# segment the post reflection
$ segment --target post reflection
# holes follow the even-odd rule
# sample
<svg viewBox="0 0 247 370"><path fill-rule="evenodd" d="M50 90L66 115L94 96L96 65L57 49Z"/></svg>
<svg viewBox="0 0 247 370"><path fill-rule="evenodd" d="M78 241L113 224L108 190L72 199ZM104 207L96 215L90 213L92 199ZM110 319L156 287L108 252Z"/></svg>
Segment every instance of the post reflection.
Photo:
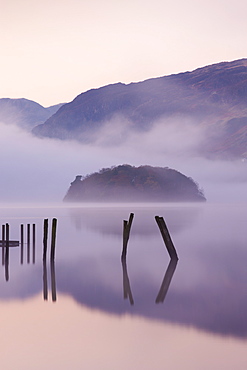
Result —
<svg viewBox="0 0 247 370"><path fill-rule="evenodd" d="M155 302L158 303L163 303L167 294L171 281L177 266L178 260L176 259L171 259L164 276L161 286L156 299Z"/></svg>
<svg viewBox="0 0 247 370"><path fill-rule="evenodd" d="M48 300L48 286L47 269L47 265L46 260L43 260L43 296L44 300Z"/></svg>
<svg viewBox="0 0 247 370"><path fill-rule="evenodd" d="M51 283L52 297L52 301L55 302L56 302L56 285L55 268L55 261L53 260L50 261L51 275Z"/></svg>
<svg viewBox="0 0 247 370"><path fill-rule="evenodd" d="M122 257L121 259L123 275L123 287L124 299L128 299L129 297L129 301L131 305L134 305L134 301L133 296L131 290L130 283L127 270L127 266L126 257Z"/></svg>
<svg viewBox="0 0 247 370"><path fill-rule="evenodd" d="M55 262L56 261L52 260L50 262L50 267L51 285L51 289L52 301L55 302L56 302L57 298L56 289L56 279L55 266ZM46 259L44 260L43 261L43 298L44 300L48 300L48 278L47 263Z"/></svg>
<svg viewBox="0 0 247 370"><path fill-rule="evenodd" d="M165 299L171 283L174 274L177 266L178 260L174 259L171 259L167 268L157 296L155 302L156 303L163 303ZM130 304L134 306L134 301L131 289L129 277L128 278L127 265L126 258L121 258L122 267L123 275L123 293L124 299L129 299Z"/></svg>

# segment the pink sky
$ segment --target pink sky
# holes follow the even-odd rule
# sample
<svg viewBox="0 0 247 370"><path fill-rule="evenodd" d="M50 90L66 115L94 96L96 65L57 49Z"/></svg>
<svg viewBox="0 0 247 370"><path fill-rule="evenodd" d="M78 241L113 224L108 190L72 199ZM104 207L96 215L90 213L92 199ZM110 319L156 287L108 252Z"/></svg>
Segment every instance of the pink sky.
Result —
<svg viewBox="0 0 247 370"><path fill-rule="evenodd" d="M122 0L118 1L108 0L45 0L41 2L30 0L1 0L0 27L1 56L0 63L0 98L5 97L16 98L23 97L36 101L45 106L71 101L78 94L91 88L117 82L126 83L188 70L214 63L246 57L246 37L247 25L246 21L247 3L242 0L210 0L206 2L176 0L172 1L154 0L145 2L138 0Z"/></svg>

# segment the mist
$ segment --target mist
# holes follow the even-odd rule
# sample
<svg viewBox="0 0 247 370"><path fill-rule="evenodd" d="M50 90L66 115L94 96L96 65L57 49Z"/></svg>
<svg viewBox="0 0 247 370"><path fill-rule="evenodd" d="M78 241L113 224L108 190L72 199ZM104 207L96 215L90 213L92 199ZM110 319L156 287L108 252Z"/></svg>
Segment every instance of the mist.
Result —
<svg viewBox="0 0 247 370"><path fill-rule="evenodd" d="M110 122L106 123L99 131L92 144L84 144L73 141L65 141L43 138L38 138L14 125L0 124L1 133L0 142L1 161L0 166L0 202L16 202L20 203L27 202L61 202L76 175L86 175L97 171L102 168L123 164L130 164L136 166L147 164L148 165L174 168L187 176L192 177L204 191L206 197L209 202L240 202L247 201L247 194L246 189L247 179L246 162L241 160L235 161L214 161L196 156L197 149L205 134L202 129L195 126L188 118L184 118L183 130L176 120L171 120L164 125L161 120L155 123L150 131L141 132L130 129L133 124L119 117L114 117L114 125Z"/></svg>

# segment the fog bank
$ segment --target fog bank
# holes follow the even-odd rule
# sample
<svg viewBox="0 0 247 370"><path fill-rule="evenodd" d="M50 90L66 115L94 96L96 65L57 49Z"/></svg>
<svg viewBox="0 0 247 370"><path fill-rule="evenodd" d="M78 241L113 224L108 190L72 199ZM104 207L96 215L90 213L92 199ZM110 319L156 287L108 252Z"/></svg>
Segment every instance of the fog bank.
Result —
<svg viewBox="0 0 247 370"><path fill-rule="evenodd" d="M1 161L0 166L0 202L61 202L70 184L78 174L85 175L97 171L102 168L120 164L129 164L137 166L146 164L154 166L169 167L177 170L194 179L204 191L209 202L247 202L246 192L247 174L246 169L247 163L242 161L214 161L196 157L195 153L202 137L203 133L188 123L182 131L173 123L162 129L158 122L150 132L128 132L125 127L126 123L119 122L112 131L109 124L100 134L95 140L94 144L81 144L76 142L37 138L13 125L0 124L1 135L0 142Z"/></svg>

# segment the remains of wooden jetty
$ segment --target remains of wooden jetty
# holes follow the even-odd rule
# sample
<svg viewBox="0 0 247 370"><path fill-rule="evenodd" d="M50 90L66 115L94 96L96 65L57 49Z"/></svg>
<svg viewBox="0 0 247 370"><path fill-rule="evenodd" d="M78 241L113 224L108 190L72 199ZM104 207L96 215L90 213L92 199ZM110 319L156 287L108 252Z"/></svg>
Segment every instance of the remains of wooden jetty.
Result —
<svg viewBox="0 0 247 370"><path fill-rule="evenodd" d="M19 247L20 244L19 241L15 240L9 240L8 242L8 246L11 247ZM7 241L0 240L0 247L6 247L7 243Z"/></svg>

